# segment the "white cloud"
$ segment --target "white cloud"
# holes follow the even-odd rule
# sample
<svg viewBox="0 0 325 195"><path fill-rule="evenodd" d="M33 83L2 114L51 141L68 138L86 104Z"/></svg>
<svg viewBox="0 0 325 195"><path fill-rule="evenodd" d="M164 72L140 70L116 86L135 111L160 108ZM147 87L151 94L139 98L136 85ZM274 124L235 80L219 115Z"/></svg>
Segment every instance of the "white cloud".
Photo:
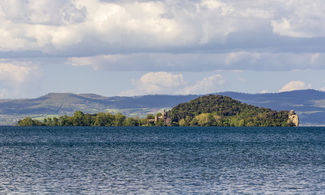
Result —
<svg viewBox="0 0 325 195"><path fill-rule="evenodd" d="M311 85L298 80L294 81L291 81L283 86L279 91L280 92L290 91L297 90L310 89L311 87Z"/></svg>
<svg viewBox="0 0 325 195"><path fill-rule="evenodd" d="M56 25L62 25L78 23L83 22L85 18L86 14L86 8L82 6L78 6L74 1L70 0L44 0L40 1L32 0L4 0L0 2L0 9L1 7L5 18L8 20L18 24L33 24Z"/></svg>
<svg viewBox="0 0 325 195"><path fill-rule="evenodd" d="M305 1L288 0L281 3L282 8L277 10L281 16L277 19L273 19L272 22L273 31L281 35L293 37L301 37L305 38L320 37L325 37L325 14L324 16L325 8L323 0Z"/></svg>
<svg viewBox="0 0 325 195"><path fill-rule="evenodd" d="M2 36L8 39L2 39L4 43L0 49L4 51L11 50L15 51L23 49L26 50L39 50L46 53L52 53L58 50L68 49L81 43L90 40L100 43L105 43L106 47L109 48L130 47L140 48L144 46L148 48L176 43L181 44L188 41L183 31L182 24L178 24L177 21L162 16L166 11L166 6L162 3L157 1L149 2L125 2L127 3L115 2L106 3L95 0L85 0L67 1L63 0L55 1L48 0L42 1L31 0L27 1L3 1L0 4L2 11L0 32L3 31Z"/></svg>
<svg viewBox="0 0 325 195"><path fill-rule="evenodd" d="M134 87L135 85L135 89L123 92L121 95L134 95L155 94L161 94L174 93L176 89L177 89L185 84L182 74L174 74L166 72L150 72L145 74L138 80L134 80L133 83Z"/></svg>
<svg viewBox="0 0 325 195"><path fill-rule="evenodd" d="M27 61L22 60L18 61L2 59L0 59L0 98L26 97L27 93L29 96L32 92L40 90L38 85L40 84L39 80L42 76L42 73L37 64Z"/></svg>
<svg viewBox="0 0 325 195"><path fill-rule="evenodd" d="M217 0L206 0L196 1L186 0L181 2L173 1L115 1L105 2L97 0L24 0L0 1L0 19L1 25L0 30L3 40L1 51L37 50L48 53L74 48L91 46L95 47L102 44L102 54L107 50L121 51L121 49L130 49L143 51L150 49L160 49L184 47L199 47L205 44L223 44L231 33L238 32L254 31L259 32L264 31L266 26L270 26L270 21L274 18L278 3L255 3L231 1L224 2ZM274 9L265 9L268 5Z"/></svg>
<svg viewBox="0 0 325 195"><path fill-rule="evenodd" d="M4 99L4 98L8 97L8 90L6 89L0 89L0 99Z"/></svg>
<svg viewBox="0 0 325 195"><path fill-rule="evenodd" d="M262 56L262 53L252 52L230 52L232 53L228 53L225 57L225 63L228 65L236 64L241 63L246 63L253 64L260 60ZM265 54L264 55L265 57Z"/></svg>
<svg viewBox="0 0 325 195"><path fill-rule="evenodd" d="M307 0L298 1L294 0L261 1L253 3L249 0L236 1L206 0L193 1L187 0L181 2L175 1L111 1L107 2L96 0L3 0L0 4L0 37L2 41L0 50L5 51L37 50L47 53L54 53L71 49L90 46L100 50L102 54L111 50L118 52L124 49L129 49L143 52L149 49L167 50L172 48L197 47L204 45L216 44L222 47L226 41L233 41L229 36L236 32L237 40L241 40L242 32L261 33L265 36L269 36L273 32L280 35L295 37L325 37L325 7L322 0L315 0L311 2ZM234 45L235 50L238 45ZM269 35L265 35L267 31Z"/></svg>
<svg viewBox="0 0 325 195"><path fill-rule="evenodd" d="M325 86L319 89L321 91L325 91Z"/></svg>
<svg viewBox="0 0 325 195"><path fill-rule="evenodd" d="M5 0L0 2L0 21L2 25L0 27L0 37L1 41L0 51L40 51L46 53L50 53L57 50L59 51L68 47L79 43L82 35L79 25L85 22L86 16L86 8L76 4L76 1L70 0L58 0L54 1L50 0L44 0L40 1L32 0Z"/></svg>
<svg viewBox="0 0 325 195"><path fill-rule="evenodd" d="M217 91L221 89L219 88L225 84L225 81L222 75L218 74L213 75L208 77L206 77L199 81L195 84L193 86L189 86L179 92L182 94L205 94L217 92Z"/></svg>
<svg viewBox="0 0 325 195"><path fill-rule="evenodd" d="M0 62L0 80L5 81L7 81L17 83L21 83L25 81L30 75L33 68L31 67L25 66L21 66L10 63Z"/></svg>
<svg viewBox="0 0 325 195"><path fill-rule="evenodd" d="M249 0L200 0L196 1L190 0L179 1L161 0L132 1L126 0L121 1L101 0L2 0L0 4L0 55L5 57L8 51L18 56L22 55L57 56L70 57L69 61L74 65L90 65L97 70L107 70L180 71L208 71L221 69L260 70L324 69L325 9L323 0L299 0L253 1Z"/></svg>
<svg viewBox="0 0 325 195"><path fill-rule="evenodd" d="M282 53L260 52L231 52L229 53L148 53L122 54L103 55L88 57L77 57L69 58L66 63L75 66L89 66L96 70L121 71L185 71L189 72L223 70L234 70L238 71L249 70L266 71L264 70L279 71L314 69L324 69L325 53Z"/></svg>
<svg viewBox="0 0 325 195"><path fill-rule="evenodd" d="M320 53L314 53L316 54L312 54L310 61L312 64L315 63L317 63L318 59L319 61Z"/></svg>
<svg viewBox="0 0 325 195"><path fill-rule="evenodd" d="M225 84L225 80L221 74L216 74L203 78L197 82L193 85L187 83L184 79L182 74L176 74L165 72L151 72L144 74L141 78L137 80L133 80L132 83L134 85L134 89L123 92L119 95L124 95L128 96L133 95L158 94L204 94L213 93L219 91L221 87Z"/></svg>

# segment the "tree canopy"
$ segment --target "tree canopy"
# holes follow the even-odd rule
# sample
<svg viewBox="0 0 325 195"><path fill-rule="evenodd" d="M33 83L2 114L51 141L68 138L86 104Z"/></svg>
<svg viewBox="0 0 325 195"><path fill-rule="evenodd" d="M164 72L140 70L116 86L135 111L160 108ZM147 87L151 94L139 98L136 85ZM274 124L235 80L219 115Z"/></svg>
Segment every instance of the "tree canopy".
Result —
<svg viewBox="0 0 325 195"><path fill-rule="evenodd" d="M262 108L246 104L239 101L226 96L214 95L210 95L206 96L202 96L187 103L180 104L173 108L168 114L172 121L172 125L187 126L292 126L294 125L288 122L288 111L274 111L270 109L266 108Z"/></svg>
<svg viewBox="0 0 325 195"><path fill-rule="evenodd" d="M77 111L71 116L63 116L50 118L46 118L42 121L34 120L28 116L18 122L18 126L171 126L251 126L294 126L292 123L288 122L288 111L274 111L270 109L258 107L242 103L227 96L213 95L209 95L200 97L189 102L177 105L167 113L167 118L163 118L162 113L152 114L148 114L145 118L133 117L127 117L120 113L106 113L102 112L95 114L85 114L81 111Z"/></svg>

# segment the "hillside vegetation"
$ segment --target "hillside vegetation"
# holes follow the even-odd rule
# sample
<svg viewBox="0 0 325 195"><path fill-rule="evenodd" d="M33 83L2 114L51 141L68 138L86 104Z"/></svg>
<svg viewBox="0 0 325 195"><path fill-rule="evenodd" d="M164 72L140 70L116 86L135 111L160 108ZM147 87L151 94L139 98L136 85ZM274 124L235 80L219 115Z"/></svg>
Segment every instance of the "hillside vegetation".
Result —
<svg viewBox="0 0 325 195"><path fill-rule="evenodd" d="M27 117L23 119L18 121L18 126L164 126L164 123L161 121L155 121L154 118L155 117L152 113L143 118L135 117L127 117L120 113L112 114L114 113L106 113L102 112L95 114L85 114L80 111L76 111L71 117L66 115L58 117L50 117L46 118L42 121L33 119L31 117Z"/></svg>
<svg viewBox="0 0 325 195"><path fill-rule="evenodd" d="M81 111L77 111L70 117L66 115L59 117L47 118L42 121L34 120L32 118L28 117L18 122L18 126L292 126L294 125L288 122L288 111L282 111L278 112L270 109L262 108L242 103L229 97L217 95L210 95L198 98L186 103L179 104L166 114L157 113L156 115L150 114L145 118L133 117L127 117L120 113L115 114L109 113L85 114Z"/></svg>
<svg viewBox="0 0 325 195"><path fill-rule="evenodd" d="M93 94L50 93L50 94L38 98L32 99L0 100L0 125L12 125L17 124L18 120L28 116L40 119L56 116L72 116L74 112L79 110L85 113L91 113L93 114L103 112L117 113L119 112L126 116L133 117L137 116L145 118L147 114L160 112L164 109L170 109L178 104L192 100L199 97L199 95L150 95L130 97L106 97ZM305 125L325 125L325 92L313 90L300 90L280 93L252 94L233 92L224 92L216 94L230 97L244 103L260 107L269 108L273 110L295 110L299 115L300 124Z"/></svg>
<svg viewBox="0 0 325 195"><path fill-rule="evenodd" d="M193 100L187 103L183 103L178 105L168 112L168 116L171 118L172 124L176 125L185 126L292 126L294 125L288 122L288 111L274 111L270 109L257 107L243 103L226 96L214 95L208 95Z"/></svg>

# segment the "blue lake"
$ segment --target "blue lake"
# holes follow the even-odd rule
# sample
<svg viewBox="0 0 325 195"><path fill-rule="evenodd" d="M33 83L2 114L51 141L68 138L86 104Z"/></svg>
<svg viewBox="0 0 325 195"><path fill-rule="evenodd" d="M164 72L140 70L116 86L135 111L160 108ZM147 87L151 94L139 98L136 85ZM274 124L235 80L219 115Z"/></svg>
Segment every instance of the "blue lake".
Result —
<svg viewBox="0 0 325 195"><path fill-rule="evenodd" d="M128 193L149 194L217 194L248 194L252 193L281 194L316 194L325 193L325 128L312 127L300 128L233 128L213 127L209 128L201 127L193 128L165 127L161 128L153 127L46 127L0 127L0 194L11 193L20 193L87 194L124 194Z"/></svg>

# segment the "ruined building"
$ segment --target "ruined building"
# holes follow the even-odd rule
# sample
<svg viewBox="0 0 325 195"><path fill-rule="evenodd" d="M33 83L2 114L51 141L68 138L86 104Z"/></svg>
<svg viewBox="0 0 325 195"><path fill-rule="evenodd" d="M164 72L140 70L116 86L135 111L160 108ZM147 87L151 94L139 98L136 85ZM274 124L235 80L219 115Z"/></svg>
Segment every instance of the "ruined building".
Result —
<svg viewBox="0 0 325 195"><path fill-rule="evenodd" d="M297 128L299 125L299 118L297 114L296 114L294 110L291 110L289 113L288 118L288 122L289 122L293 123Z"/></svg>
<svg viewBox="0 0 325 195"><path fill-rule="evenodd" d="M171 125L171 119L172 118L168 117L168 112L167 112L164 110L160 116L156 115L155 118L155 123L159 123L157 122L163 121L164 125L169 126Z"/></svg>

